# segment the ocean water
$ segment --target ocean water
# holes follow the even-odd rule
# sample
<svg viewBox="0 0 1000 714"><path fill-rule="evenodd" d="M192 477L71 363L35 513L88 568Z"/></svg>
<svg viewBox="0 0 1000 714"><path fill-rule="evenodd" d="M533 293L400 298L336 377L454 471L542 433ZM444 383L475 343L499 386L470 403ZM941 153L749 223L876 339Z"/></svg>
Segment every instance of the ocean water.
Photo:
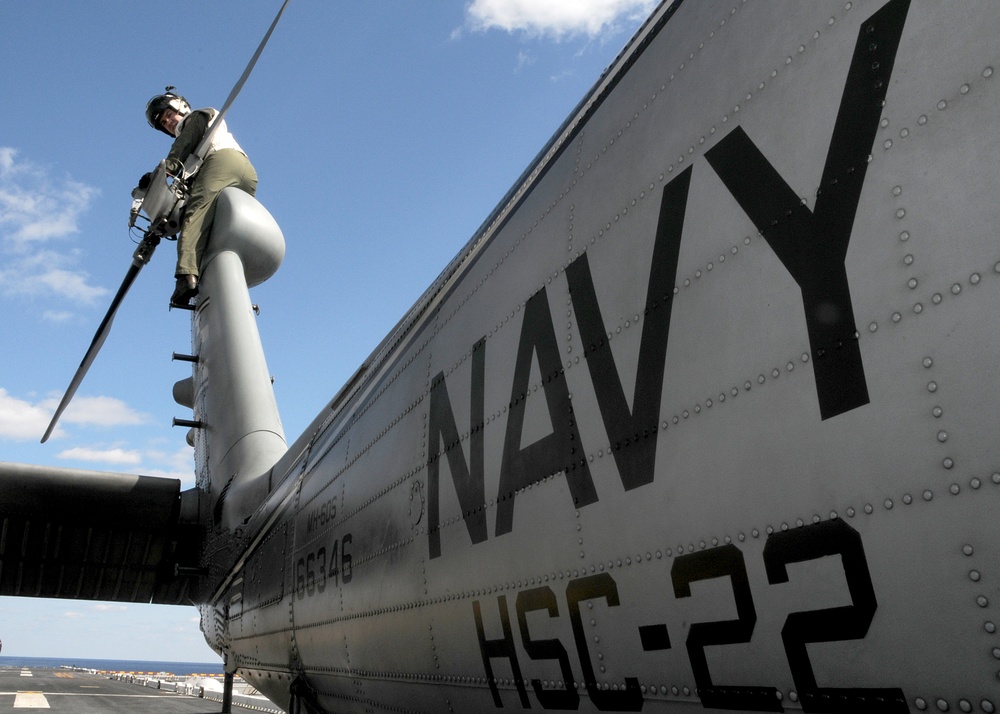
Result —
<svg viewBox="0 0 1000 714"><path fill-rule="evenodd" d="M222 662L208 663L200 663L157 661L114 660L60 657L30 657L0 656L0 667L54 669L69 667L115 672L167 673L179 676L198 674L217 675L223 674Z"/></svg>

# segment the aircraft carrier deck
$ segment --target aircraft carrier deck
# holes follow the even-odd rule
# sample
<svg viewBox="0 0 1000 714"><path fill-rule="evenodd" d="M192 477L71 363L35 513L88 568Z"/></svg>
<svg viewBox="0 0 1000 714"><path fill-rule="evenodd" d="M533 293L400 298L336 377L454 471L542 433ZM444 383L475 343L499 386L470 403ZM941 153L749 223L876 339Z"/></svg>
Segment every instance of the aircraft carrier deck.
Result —
<svg viewBox="0 0 1000 714"><path fill-rule="evenodd" d="M222 711L221 692L209 693L220 701L186 695L129 682L109 679L104 675L70 669L29 669L0 667L0 714L20 709L42 709L70 714L217 714ZM265 700L258 705L242 706L235 699L231 710L235 714L248 714L252 712L281 712L276 706Z"/></svg>

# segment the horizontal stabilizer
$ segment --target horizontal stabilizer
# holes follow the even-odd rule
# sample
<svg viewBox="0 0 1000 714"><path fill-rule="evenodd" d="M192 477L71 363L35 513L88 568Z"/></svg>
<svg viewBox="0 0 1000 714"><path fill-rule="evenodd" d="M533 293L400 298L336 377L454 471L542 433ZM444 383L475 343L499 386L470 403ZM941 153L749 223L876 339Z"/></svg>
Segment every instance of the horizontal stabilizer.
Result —
<svg viewBox="0 0 1000 714"><path fill-rule="evenodd" d="M0 595L171 604L189 604L198 600L198 580L189 574L197 569L199 531L195 524L181 524L180 481L175 479L26 465L0 462Z"/></svg>

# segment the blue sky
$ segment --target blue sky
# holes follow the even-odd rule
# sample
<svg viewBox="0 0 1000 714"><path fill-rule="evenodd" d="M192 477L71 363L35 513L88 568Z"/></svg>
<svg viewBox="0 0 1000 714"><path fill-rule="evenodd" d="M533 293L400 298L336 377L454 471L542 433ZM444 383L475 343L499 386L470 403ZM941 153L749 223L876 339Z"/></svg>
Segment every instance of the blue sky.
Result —
<svg viewBox="0 0 1000 714"><path fill-rule="evenodd" d="M227 119L259 173L258 198L283 228L288 252L279 274L250 294L262 309L258 323L288 441L293 441L469 238L653 8L653 0L293 0ZM0 4L3 110L0 114L0 315L5 344L0 353L0 460L173 477L193 486L193 457L170 417L189 417L171 398L171 386L191 371L169 356L190 351L189 313L166 310L173 283L174 243L164 243L133 286L108 340L51 440L38 442L129 264L134 246L126 228L132 188L166 153L170 139L145 125L145 101L171 83L196 107L223 104L280 5L279 0L175 0L167 5L109 0L86 3L3 0ZM0 598L0 635L7 655L214 661L197 627L195 609Z"/></svg>

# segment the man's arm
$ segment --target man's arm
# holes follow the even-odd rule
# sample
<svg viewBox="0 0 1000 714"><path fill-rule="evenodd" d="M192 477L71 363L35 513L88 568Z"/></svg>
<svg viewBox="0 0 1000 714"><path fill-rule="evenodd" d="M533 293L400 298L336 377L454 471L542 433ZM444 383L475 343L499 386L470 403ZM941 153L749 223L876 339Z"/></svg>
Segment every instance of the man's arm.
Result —
<svg viewBox="0 0 1000 714"><path fill-rule="evenodd" d="M208 112L203 110L196 110L184 120L181 132L174 142L167 156L167 170L171 173L176 175L180 173L184 160L194 151L205 134L210 121L210 116Z"/></svg>

